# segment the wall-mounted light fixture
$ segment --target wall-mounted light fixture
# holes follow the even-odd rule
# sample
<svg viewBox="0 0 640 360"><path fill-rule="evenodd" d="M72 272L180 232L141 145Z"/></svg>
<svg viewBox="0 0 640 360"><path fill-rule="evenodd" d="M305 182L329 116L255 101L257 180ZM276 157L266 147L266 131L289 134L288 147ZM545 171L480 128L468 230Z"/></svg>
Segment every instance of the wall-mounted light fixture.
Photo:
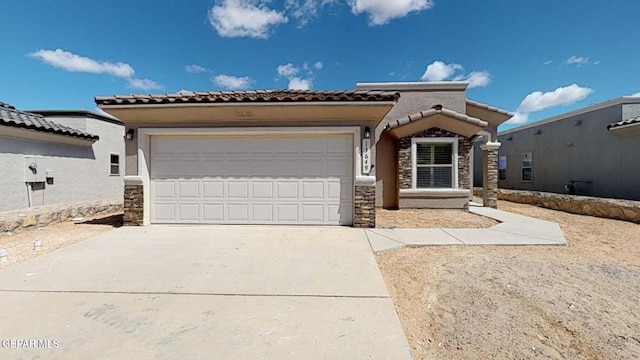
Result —
<svg viewBox="0 0 640 360"><path fill-rule="evenodd" d="M135 130L131 128L127 130L126 135L126 140L132 140L135 133Z"/></svg>
<svg viewBox="0 0 640 360"><path fill-rule="evenodd" d="M371 136L371 132L369 127L365 127L364 132L364 138L366 139L370 139Z"/></svg>
<svg viewBox="0 0 640 360"><path fill-rule="evenodd" d="M575 145L571 142L569 142L568 144L567 142L567 147L572 147Z"/></svg>
<svg viewBox="0 0 640 360"><path fill-rule="evenodd" d="M580 120L576 120L573 125L575 126L579 126L582 125L582 120L578 119Z"/></svg>
<svg viewBox="0 0 640 360"><path fill-rule="evenodd" d="M540 135L542 132L540 129L538 130L533 134L536 135Z"/></svg>
<svg viewBox="0 0 640 360"><path fill-rule="evenodd" d="M513 140L513 136L509 136L507 139L507 141L512 141Z"/></svg>

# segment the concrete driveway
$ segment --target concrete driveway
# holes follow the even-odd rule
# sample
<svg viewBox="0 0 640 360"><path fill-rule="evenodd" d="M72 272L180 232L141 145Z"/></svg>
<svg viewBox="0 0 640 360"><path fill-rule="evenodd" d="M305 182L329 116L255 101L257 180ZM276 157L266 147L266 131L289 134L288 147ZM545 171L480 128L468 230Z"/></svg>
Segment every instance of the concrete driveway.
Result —
<svg viewBox="0 0 640 360"><path fill-rule="evenodd" d="M412 359L407 342L363 230L340 227L194 226L153 226L121 228L0 271L0 358L99 358L270 359Z"/></svg>

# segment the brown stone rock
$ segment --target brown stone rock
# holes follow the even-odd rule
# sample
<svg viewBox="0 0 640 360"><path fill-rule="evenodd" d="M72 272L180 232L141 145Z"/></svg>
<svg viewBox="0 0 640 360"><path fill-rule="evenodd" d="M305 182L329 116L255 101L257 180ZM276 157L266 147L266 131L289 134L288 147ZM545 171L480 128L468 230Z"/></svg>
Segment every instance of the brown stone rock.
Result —
<svg viewBox="0 0 640 360"><path fill-rule="evenodd" d="M27 227L34 226L38 224L38 220L37 220L36 216L32 216L27 218L22 221L22 227Z"/></svg>

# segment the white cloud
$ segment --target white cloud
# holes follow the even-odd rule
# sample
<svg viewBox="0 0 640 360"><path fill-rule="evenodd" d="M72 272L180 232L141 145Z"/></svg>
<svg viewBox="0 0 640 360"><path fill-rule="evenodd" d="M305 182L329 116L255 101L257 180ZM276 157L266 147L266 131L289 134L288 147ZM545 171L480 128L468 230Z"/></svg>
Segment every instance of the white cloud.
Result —
<svg viewBox="0 0 640 360"><path fill-rule="evenodd" d="M282 13L267 7L268 0L218 0L209 12L209 22L221 37L248 37L262 39L268 38L270 33L270 29L280 24L288 22L288 18Z"/></svg>
<svg viewBox="0 0 640 360"><path fill-rule="evenodd" d="M593 61L586 57L578 56L574 55L572 56L566 60L566 63L570 65L575 65L579 67L583 65L589 65L587 64L597 65L601 62L597 60Z"/></svg>
<svg viewBox="0 0 640 360"><path fill-rule="evenodd" d="M288 89L295 90L308 90L312 89L315 76L315 70L321 70L323 67L323 63L319 61L310 66L308 62L304 62L302 66L298 67L291 63L284 64L277 67L277 72L280 77L288 79ZM306 76L300 75L301 73L306 74Z"/></svg>
<svg viewBox="0 0 640 360"><path fill-rule="evenodd" d="M518 124L522 124L527 122L529 117L529 113L527 113L515 112L513 117L504 123L507 124L511 124L513 125Z"/></svg>
<svg viewBox="0 0 640 360"><path fill-rule="evenodd" d="M147 91L152 90L156 90L161 89L164 87L162 85L154 81L149 79L145 79L129 78L127 81L130 88L137 89Z"/></svg>
<svg viewBox="0 0 640 360"><path fill-rule="evenodd" d="M310 90L313 86L313 79L310 78L304 79L298 77L294 77L289 79L288 89L295 90Z"/></svg>
<svg viewBox="0 0 640 360"><path fill-rule="evenodd" d="M463 78L464 80L469 82L469 88L484 87L488 85L491 81L491 74L486 71L473 71Z"/></svg>
<svg viewBox="0 0 640 360"><path fill-rule="evenodd" d="M458 70L462 70L464 69L462 65L453 63L451 64L447 64L442 61L434 61L433 63L427 66L426 70L420 79L427 81L442 81L451 78Z"/></svg>
<svg viewBox="0 0 640 360"><path fill-rule="evenodd" d="M288 63L288 64L278 66L277 71L280 76L287 77L292 77L298 74L299 70L299 69L295 67L292 63Z"/></svg>
<svg viewBox="0 0 640 360"><path fill-rule="evenodd" d="M196 64L192 64L190 65L186 65L185 67L185 71L189 73L203 73L208 71L208 69Z"/></svg>
<svg viewBox="0 0 640 360"><path fill-rule="evenodd" d="M88 57L78 55L59 48L54 50L39 50L27 55L39 59L46 64L72 72L81 72L99 74L107 74L122 78L129 78L133 76L135 72L132 66L123 62L111 62L95 60Z"/></svg>
<svg viewBox="0 0 640 360"><path fill-rule="evenodd" d="M594 91L590 88L586 87L582 87L576 84L572 84L565 87L559 87L553 91L547 92L536 91L529 94L523 99L518 108L517 112L531 112L543 110L552 107L560 105L569 105L584 99Z"/></svg>
<svg viewBox="0 0 640 360"><path fill-rule="evenodd" d="M121 78L126 80L130 88L148 91L149 90L156 90L164 87L160 84L150 79L144 79L134 78L135 72L134 68L129 64L122 62L111 62L98 60L72 53L59 48L54 50L39 50L29 54L27 56L39 59L46 64L71 72L77 72L97 74L106 74Z"/></svg>
<svg viewBox="0 0 640 360"><path fill-rule="evenodd" d="M219 74L211 78L211 81L215 84L223 88L231 90L235 90L246 89L250 87L253 82L251 78L247 76L239 77L223 74Z"/></svg>
<svg viewBox="0 0 640 360"><path fill-rule="evenodd" d="M548 60L544 62L543 65L549 65L553 63L553 60Z"/></svg>
<svg viewBox="0 0 640 360"><path fill-rule="evenodd" d="M284 8L287 13L298 21L299 27L304 27L315 18L318 17L318 12L321 7L339 2L339 0L286 0L284 4Z"/></svg>
<svg viewBox="0 0 640 360"><path fill-rule="evenodd" d="M369 25L383 25L394 19L404 17L413 12L417 12L427 10L433 6L433 0L347 0L353 14L357 15L365 13L369 16Z"/></svg>
<svg viewBox="0 0 640 360"><path fill-rule="evenodd" d="M425 81L443 81L448 80L461 81L465 81L469 82L469 88L480 87L487 86L491 81L491 74L486 71L473 71L467 74L456 74L460 72L464 72L464 67L460 64L453 63L449 64L442 61L434 61L433 63L428 65L421 79Z"/></svg>

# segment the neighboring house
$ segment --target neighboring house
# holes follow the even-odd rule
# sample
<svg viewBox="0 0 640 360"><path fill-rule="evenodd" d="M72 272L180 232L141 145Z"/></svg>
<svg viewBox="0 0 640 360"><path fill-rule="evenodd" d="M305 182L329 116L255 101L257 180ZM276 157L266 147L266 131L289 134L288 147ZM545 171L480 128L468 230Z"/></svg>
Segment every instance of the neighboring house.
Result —
<svg viewBox="0 0 640 360"><path fill-rule="evenodd" d="M73 203L121 198L123 193L122 166L124 155L124 125L117 120L85 111L21 111L5 103L0 103L0 211L16 210L44 205Z"/></svg>
<svg viewBox="0 0 640 360"><path fill-rule="evenodd" d="M621 97L557 116L504 131L499 133L499 141L503 144L499 151L500 159L500 188L538 191L558 193L572 193L598 197L640 200L640 162L637 155L640 150L640 97ZM476 169L475 180L480 181L481 175Z"/></svg>
<svg viewBox="0 0 640 360"><path fill-rule="evenodd" d="M95 99L98 107L123 121L127 128L124 224L134 225L170 223L293 224L375 226L375 207L443 207L466 208L470 195L470 151L473 138L483 133L486 140L495 139L497 126L511 117L510 113L466 99L464 82L439 83L376 83L358 84L356 91L301 91L289 90L222 92L182 92L178 94L100 96ZM497 193L497 143L488 141L483 151L488 176L487 205L494 206Z"/></svg>

